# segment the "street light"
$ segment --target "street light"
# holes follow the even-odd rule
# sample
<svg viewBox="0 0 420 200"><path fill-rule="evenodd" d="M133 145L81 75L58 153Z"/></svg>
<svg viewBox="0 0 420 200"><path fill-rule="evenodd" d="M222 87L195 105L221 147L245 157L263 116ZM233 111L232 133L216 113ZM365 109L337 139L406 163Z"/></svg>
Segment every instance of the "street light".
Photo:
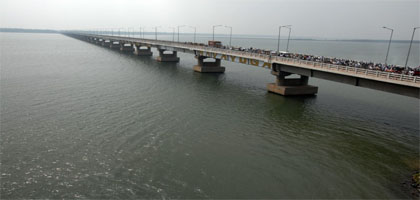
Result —
<svg viewBox="0 0 420 200"><path fill-rule="evenodd" d="M144 34L145 30L146 27L139 27L140 29L140 38L143 38L144 40L145 36L145 32Z"/></svg>
<svg viewBox="0 0 420 200"><path fill-rule="evenodd" d="M277 51L278 52L279 52L280 42L280 38L281 28L284 27L289 27L292 25L286 25L282 26L279 26L278 40Z"/></svg>
<svg viewBox="0 0 420 200"><path fill-rule="evenodd" d="M175 27L170 27L168 28L172 28L173 32L172 37L172 42L174 42L175 34Z"/></svg>
<svg viewBox="0 0 420 200"><path fill-rule="evenodd" d="M142 27L139 27L139 38L142 38Z"/></svg>
<svg viewBox="0 0 420 200"><path fill-rule="evenodd" d="M189 27L194 29L194 44L196 41L196 27L192 26L189 26Z"/></svg>
<svg viewBox="0 0 420 200"><path fill-rule="evenodd" d="M161 26L157 26L153 28L155 28L155 40L157 40L157 28L159 28Z"/></svg>
<svg viewBox="0 0 420 200"><path fill-rule="evenodd" d="M215 27L219 27L224 25L213 25L213 39L212 39L214 42L214 37Z"/></svg>
<svg viewBox="0 0 420 200"><path fill-rule="evenodd" d="M387 65L387 61L390 48L392 38L393 32L394 30L390 28L383 26L382 28L386 29L391 31L390 38L388 46L388 48L385 60L385 68Z"/></svg>
<svg viewBox="0 0 420 200"><path fill-rule="evenodd" d="M288 51L290 38L291 30L291 25L287 27L285 27L289 29L289 33L288 37L287 44L286 52L290 52Z"/></svg>
<svg viewBox="0 0 420 200"><path fill-rule="evenodd" d="M181 25L177 26L178 31L178 35L177 42L179 42L179 31L180 27L185 27L187 25Z"/></svg>
<svg viewBox="0 0 420 200"><path fill-rule="evenodd" d="M232 31L232 27L230 26L225 26L223 27L230 28L230 36L229 43L229 47L231 47Z"/></svg>
<svg viewBox="0 0 420 200"><path fill-rule="evenodd" d="M134 38L134 34L135 30L133 27L129 27L131 28L128 28L129 32L129 38L130 36ZM131 33L131 31L132 31L132 32Z"/></svg>
<svg viewBox="0 0 420 200"><path fill-rule="evenodd" d="M420 27L414 27L413 30L412 37L410 43L408 52L405 64L405 70L408 70L408 65L407 67L408 62L411 49L412 44L414 37L416 29L420 28Z"/></svg>

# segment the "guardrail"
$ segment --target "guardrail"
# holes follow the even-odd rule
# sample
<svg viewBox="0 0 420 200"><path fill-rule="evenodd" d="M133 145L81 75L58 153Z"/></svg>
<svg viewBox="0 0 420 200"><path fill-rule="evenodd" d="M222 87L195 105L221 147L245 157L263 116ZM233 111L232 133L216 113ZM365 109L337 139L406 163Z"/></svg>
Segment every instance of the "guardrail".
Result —
<svg viewBox="0 0 420 200"><path fill-rule="evenodd" d="M278 57L273 58L277 61L295 64L302 64L316 68L326 69L338 71L343 72L347 72L351 74L356 74L368 76L373 77L377 77L386 79L402 81L407 82L420 83L420 77L416 76L406 75L397 73L387 72L377 70L373 70L354 67L338 65L330 64L323 63L319 62L303 60L290 58Z"/></svg>
<svg viewBox="0 0 420 200"><path fill-rule="evenodd" d="M193 50L198 50L216 53L221 53L228 54L237 55L248 58L253 59L261 60L267 62L271 62L274 60L280 62L285 62L285 63L305 65L308 67L324 69L336 71L349 73L349 75L354 74L360 75L364 75L370 77L375 77L406 82L420 83L420 77L389 72L380 71L347 66L337 65L324 63L320 62L312 61L268 55L264 54L228 49L216 48L177 42L168 41L137 38L122 37L110 36L101 36L103 37L112 38L121 40L128 39L127 40L132 40L149 43L149 44L159 46L169 46L173 48L177 48ZM96 37L99 35L91 35Z"/></svg>

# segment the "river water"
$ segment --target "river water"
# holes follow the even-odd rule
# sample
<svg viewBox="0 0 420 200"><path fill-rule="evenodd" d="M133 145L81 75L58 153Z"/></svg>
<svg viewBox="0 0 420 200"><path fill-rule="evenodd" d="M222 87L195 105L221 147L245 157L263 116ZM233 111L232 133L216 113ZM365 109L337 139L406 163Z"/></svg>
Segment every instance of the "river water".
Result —
<svg viewBox="0 0 420 200"><path fill-rule="evenodd" d="M0 49L1 81L1 136L0 140L1 198L87 198L91 199L170 198L410 198L401 183L409 177L419 159L419 103L418 99L312 78L310 84L319 86L319 93L313 97L285 97L266 92L266 84L275 81L269 70L236 63L223 62L227 73L217 75L194 73L191 68L196 62L192 55L180 53L180 63L160 63L155 61L156 50L152 58L128 55L58 34L1 33ZM291 41L290 51L377 61L383 60L388 43L378 42ZM275 49L277 40L233 38L232 42L236 45ZM404 65L408 43L392 43L389 62ZM415 43L410 65L418 65L419 45Z"/></svg>

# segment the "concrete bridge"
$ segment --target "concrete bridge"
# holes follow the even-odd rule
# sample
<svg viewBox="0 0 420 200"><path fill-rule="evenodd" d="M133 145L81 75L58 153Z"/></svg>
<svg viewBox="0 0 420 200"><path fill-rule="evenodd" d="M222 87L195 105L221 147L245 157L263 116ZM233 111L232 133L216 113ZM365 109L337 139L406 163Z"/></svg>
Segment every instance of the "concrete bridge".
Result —
<svg viewBox="0 0 420 200"><path fill-rule="evenodd" d="M319 87L308 85L309 77L313 77L377 90L399 94L416 98L420 98L420 77L366 69L316 62L248 52L205 46L201 44L177 42L126 37L77 33L64 33L68 36L113 49L117 49L123 52L133 53L139 56L152 56L151 47L157 48L159 53L157 60L161 62L178 62L177 51L194 54L198 64L193 67L194 71L202 73L224 73L226 68L221 66L221 60L241 63L264 68L271 70L271 74L276 77L276 82L267 84L267 91L287 96L290 95L312 95L317 93ZM288 78L286 77L293 74L299 75L299 78ZM210 57L212 61L208 61Z"/></svg>

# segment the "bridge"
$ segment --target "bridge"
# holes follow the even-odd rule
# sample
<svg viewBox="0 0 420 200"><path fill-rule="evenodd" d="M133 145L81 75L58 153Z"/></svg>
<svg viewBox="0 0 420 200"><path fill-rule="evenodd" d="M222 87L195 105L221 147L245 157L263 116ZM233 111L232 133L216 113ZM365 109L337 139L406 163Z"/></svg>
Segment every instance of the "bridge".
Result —
<svg viewBox="0 0 420 200"><path fill-rule="evenodd" d="M267 91L286 96L293 95L314 95L319 91L317 86L308 85L309 77L313 77L338 82L407 96L416 98L420 98L420 77L395 73L359 68L291 58L227 49L195 43L178 42L129 37L91 34L75 32L66 32L65 35L78 39L113 49L128 53L133 53L139 56L152 56L151 48L157 48L159 54L156 61L165 62L180 62L176 52L192 53L197 60L197 64L193 68L194 71L202 73L225 73L225 67L221 66L221 61L227 61L250 65L269 69L276 78L276 82L267 84ZM301 76L298 78L287 78L293 74Z"/></svg>

